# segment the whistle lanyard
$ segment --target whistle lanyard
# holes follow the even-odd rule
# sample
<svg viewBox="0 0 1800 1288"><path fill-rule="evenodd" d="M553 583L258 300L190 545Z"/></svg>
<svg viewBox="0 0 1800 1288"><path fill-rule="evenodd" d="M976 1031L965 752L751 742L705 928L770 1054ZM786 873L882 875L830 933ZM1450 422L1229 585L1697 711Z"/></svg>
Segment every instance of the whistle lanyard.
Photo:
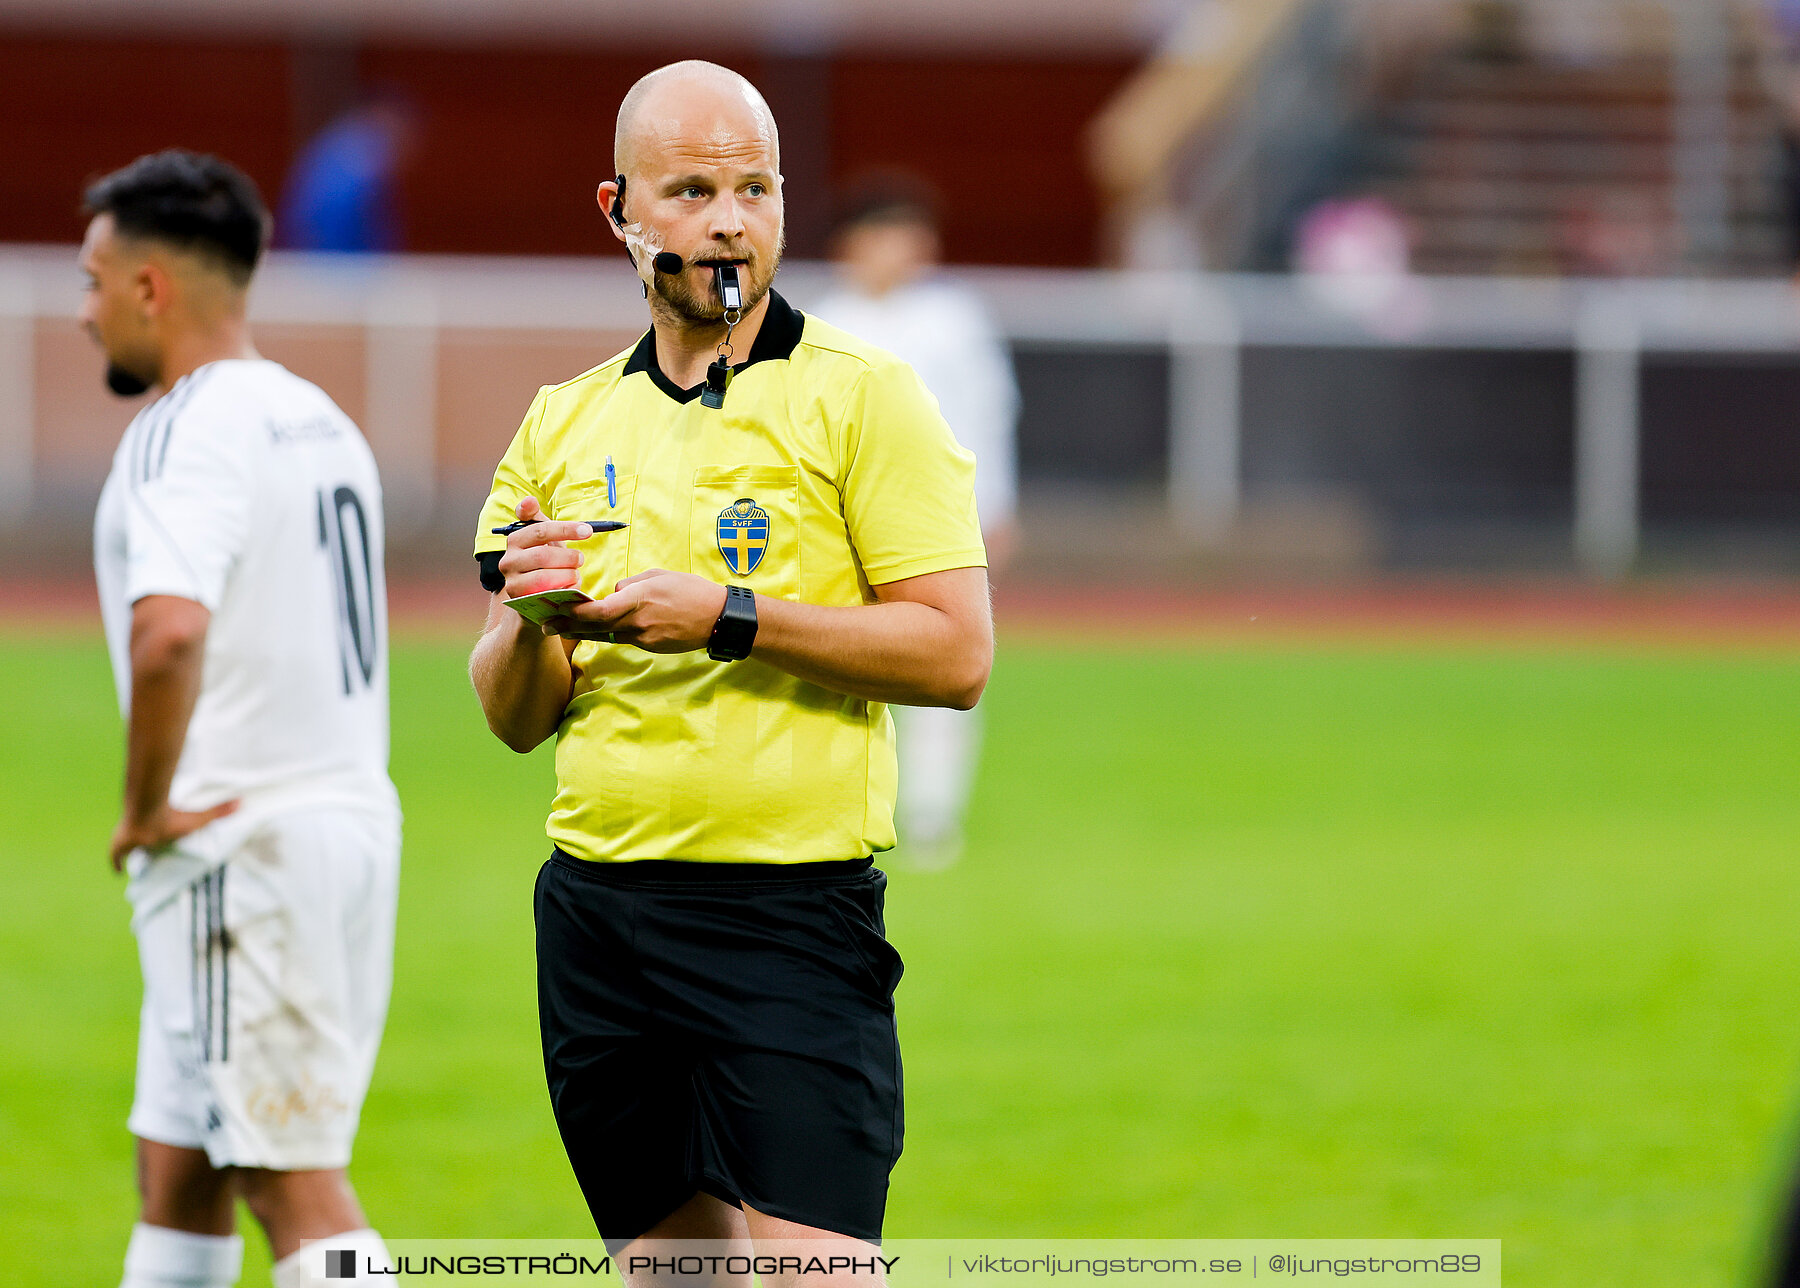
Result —
<svg viewBox="0 0 1800 1288"><path fill-rule="evenodd" d="M703 406L715 409L721 408L732 375L730 361L734 353L731 338L736 326L741 320L742 297L736 266L722 265L715 270L721 298L725 306L724 319L726 326L725 335L719 344L715 360L707 369L701 400Z"/></svg>

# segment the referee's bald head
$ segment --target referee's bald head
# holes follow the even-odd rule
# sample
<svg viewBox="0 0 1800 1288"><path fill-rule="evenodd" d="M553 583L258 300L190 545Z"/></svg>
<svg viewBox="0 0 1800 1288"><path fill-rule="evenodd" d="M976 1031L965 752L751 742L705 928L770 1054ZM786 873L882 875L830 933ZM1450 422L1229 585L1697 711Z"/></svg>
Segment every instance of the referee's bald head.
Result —
<svg viewBox="0 0 1800 1288"><path fill-rule="evenodd" d="M620 106L615 129L614 158L616 173L633 175L644 156L697 142L717 148L756 139L764 145L778 170L779 142L776 124L764 97L745 77L723 66L702 60L688 60L661 67L638 80L627 93Z"/></svg>

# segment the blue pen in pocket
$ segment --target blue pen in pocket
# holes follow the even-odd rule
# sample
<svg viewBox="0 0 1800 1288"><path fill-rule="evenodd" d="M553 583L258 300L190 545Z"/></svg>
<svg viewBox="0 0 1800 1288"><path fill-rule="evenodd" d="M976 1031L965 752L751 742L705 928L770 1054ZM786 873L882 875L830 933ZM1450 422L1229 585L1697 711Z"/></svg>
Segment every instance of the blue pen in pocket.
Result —
<svg viewBox="0 0 1800 1288"><path fill-rule="evenodd" d="M616 507L617 499L616 476L613 460L610 455L605 458L605 475L609 508Z"/></svg>

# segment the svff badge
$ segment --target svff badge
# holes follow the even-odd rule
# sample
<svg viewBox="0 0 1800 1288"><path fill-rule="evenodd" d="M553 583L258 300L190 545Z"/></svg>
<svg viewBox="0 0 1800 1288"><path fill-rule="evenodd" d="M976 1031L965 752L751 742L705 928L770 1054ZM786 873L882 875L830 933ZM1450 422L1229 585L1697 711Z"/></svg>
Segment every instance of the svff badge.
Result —
<svg viewBox="0 0 1800 1288"><path fill-rule="evenodd" d="M720 512L717 519L717 542L720 552L732 574L745 577L755 570L766 554L769 542L770 516L750 498L740 498Z"/></svg>

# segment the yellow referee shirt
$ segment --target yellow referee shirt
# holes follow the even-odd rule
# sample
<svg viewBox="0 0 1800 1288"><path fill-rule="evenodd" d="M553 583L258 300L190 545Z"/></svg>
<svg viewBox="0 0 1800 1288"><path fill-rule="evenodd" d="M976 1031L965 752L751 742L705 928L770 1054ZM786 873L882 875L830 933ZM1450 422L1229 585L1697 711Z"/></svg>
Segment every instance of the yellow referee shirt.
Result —
<svg viewBox="0 0 1800 1288"><path fill-rule="evenodd" d="M654 568L693 573L783 599L835 606L874 603L870 586L986 562L973 496L974 458L956 443L925 386L902 361L794 309L771 291L767 315L747 360L735 370L722 410L708 408L660 372L650 332L631 350L564 384L541 389L498 469L480 521L476 555L504 550L505 541L488 530L514 520L520 500L534 496L552 519L623 519L630 527L582 542L581 589L600 599L622 578ZM557 788L546 832L568 854L595 861L675 860L784 863L856 858L893 847L896 775L892 723L885 706L823 689L757 661L714 662L702 651L668 656L586 640L573 651L574 690L557 736ZM606 457L615 465L616 503L608 506Z"/></svg>

